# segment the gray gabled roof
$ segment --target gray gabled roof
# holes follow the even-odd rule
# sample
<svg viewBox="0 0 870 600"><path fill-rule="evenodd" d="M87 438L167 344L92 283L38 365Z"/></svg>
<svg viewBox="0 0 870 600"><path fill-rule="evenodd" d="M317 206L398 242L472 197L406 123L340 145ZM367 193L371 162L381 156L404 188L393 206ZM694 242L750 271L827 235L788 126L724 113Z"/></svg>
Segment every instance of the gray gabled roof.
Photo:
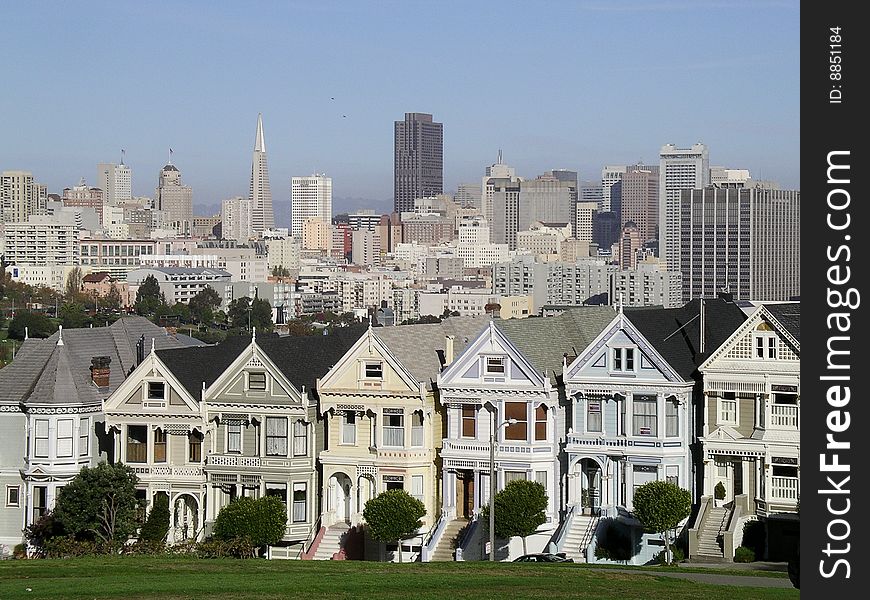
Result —
<svg viewBox="0 0 870 600"><path fill-rule="evenodd" d="M98 404L119 386L136 364L136 345L141 337L145 336L145 352L149 351L153 340L155 348L170 348L203 343L186 336L182 339L168 334L165 329L154 324L142 317L124 317L108 327L69 329L57 332L45 340L27 340L11 364L0 370L0 403L17 403L25 406ZM108 356L111 360L108 388L97 388L91 380L91 359L98 356ZM57 344L62 336L63 344Z"/></svg>
<svg viewBox="0 0 870 600"><path fill-rule="evenodd" d="M775 304L763 304L764 308L800 343L800 303L777 303Z"/></svg>
<svg viewBox="0 0 870 600"><path fill-rule="evenodd" d="M468 317L451 317L444 319L441 323L405 325L373 328L375 335L380 338L391 352L418 381L425 382L429 389L442 369L442 364L439 352L443 353L446 348L446 336L454 335L453 350L454 359L487 327L490 320L488 316Z"/></svg>
<svg viewBox="0 0 870 600"><path fill-rule="evenodd" d="M526 357L536 369L554 380L562 374L563 361L567 352L569 364L579 354L603 331L616 315L616 311L610 306L583 306L567 309L563 314L552 317L534 317L517 320L496 321L496 325Z"/></svg>

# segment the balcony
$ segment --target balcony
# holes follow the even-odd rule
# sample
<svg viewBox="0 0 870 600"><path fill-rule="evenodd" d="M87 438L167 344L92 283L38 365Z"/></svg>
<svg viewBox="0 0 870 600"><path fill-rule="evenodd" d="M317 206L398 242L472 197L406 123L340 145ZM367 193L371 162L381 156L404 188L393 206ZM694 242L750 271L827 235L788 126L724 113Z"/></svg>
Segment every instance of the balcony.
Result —
<svg viewBox="0 0 870 600"><path fill-rule="evenodd" d="M771 479L771 501L797 502L799 494L799 479L795 477L772 476Z"/></svg>
<svg viewBox="0 0 870 600"><path fill-rule="evenodd" d="M230 467L259 468L261 465L261 461L260 457L252 457L233 455L209 455L206 460L208 465L213 466Z"/></svg>

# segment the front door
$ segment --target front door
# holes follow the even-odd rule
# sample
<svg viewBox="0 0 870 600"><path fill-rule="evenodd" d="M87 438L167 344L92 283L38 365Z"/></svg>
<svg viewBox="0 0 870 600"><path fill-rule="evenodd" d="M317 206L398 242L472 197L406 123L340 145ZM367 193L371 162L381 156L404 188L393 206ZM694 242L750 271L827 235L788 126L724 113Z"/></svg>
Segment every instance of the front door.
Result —
<svg viewBox="0 0 870 600"><path fill-rule="evenodd" d="M462 517L469 518L473 515L474 507L474 473L471 471L456 471L456 490L457 494L456 498L457 516Z"/></svg>

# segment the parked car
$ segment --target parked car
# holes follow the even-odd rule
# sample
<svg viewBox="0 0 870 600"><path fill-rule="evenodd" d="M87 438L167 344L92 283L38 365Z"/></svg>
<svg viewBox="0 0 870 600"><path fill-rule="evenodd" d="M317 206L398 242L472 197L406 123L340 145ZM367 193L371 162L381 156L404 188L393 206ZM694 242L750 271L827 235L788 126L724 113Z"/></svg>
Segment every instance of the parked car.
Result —
<svg viewBox="0 0 870 600"><path fill-rule="evenodd" d="M527 554L514 559L513 562L539 562L546 563L569 562L573 563L575 561L571 558L566 556L564 552L559 553L541 553Z"/></svg>

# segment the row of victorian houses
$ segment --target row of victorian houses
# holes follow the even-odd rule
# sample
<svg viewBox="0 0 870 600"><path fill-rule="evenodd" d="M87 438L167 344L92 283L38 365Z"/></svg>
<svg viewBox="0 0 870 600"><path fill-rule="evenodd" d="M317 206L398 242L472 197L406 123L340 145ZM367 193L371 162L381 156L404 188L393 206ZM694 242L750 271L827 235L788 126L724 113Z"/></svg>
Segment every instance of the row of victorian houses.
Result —
<svg viewBox="0 0 870 600"><path fill-rule="evenodd" d="M386 489L400 488L424 502L427 514L418 536L402 545L409 559L486 559L485 533L477 517L488 502L492 475L498 490L514 478L541 482L549 498L545 525L527 540L529 551L560 550L579 560L591 559L605 523L624 527L639 549L633 562L644 562L661 549L632 516L634 489L650 480L669 480L692 492L696 508L685 529L692 557L729 560L749 519L767 522L772 558L796 525L799 488L799 304L763 305L749 310L721 298L693 302L679 309L578 307L553 317L503 321L480 317L452 317L440 323L377 328L351 327L312 337L247 336L211 346L166 331L139 317L123 318L108 328L62 331L45 340L27 340L12 363L0 371L0 482L6 498L0 514L0 547L7 551L22 541L21 530L51 508L57 491L82 467L104 460L131 465L139 477L139 492L146 505L165 494L171 507L170 542L206 537L220 509L237 497L277 495L287 504L287 529L282 546L271 549L273 556L310 558L389 557L397 548L376 545L360 533L365 502ZM518 539L497 543L497 558L514 557L523 547ZM725 487L725 499L713 497L719 482Z"/></svg>

